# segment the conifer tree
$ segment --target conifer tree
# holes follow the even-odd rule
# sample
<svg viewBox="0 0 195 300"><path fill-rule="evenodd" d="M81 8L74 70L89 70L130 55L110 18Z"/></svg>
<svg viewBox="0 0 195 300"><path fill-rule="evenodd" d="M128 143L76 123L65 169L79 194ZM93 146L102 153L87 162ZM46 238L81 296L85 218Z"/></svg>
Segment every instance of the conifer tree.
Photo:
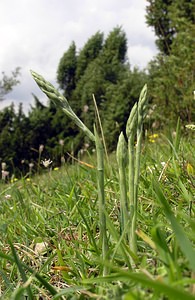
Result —
<svg viewBox="0 0 195 300"><path fill-rule="evenodd" d="M155 26L155 31L158 23L161 28L167 24L168 24L168 34L163 37L157 32L157 41L160 51L156 58L150 63L149 74L150 72L150 93L153 99L153 101L157 106L156 110L158 118L164 124L173 122L175 124L178 117L185 123L193 121L194 108L193 93L194 87L195 65L194 45L195 35L195 1L182 0L168 1L154 0L156 1L148 1L150 4L148 8L148 15L147 17L149 25ZM165 5L166 7L166 21L158 16L163 16L165 12ZM169 48L165 46L168 42ZM163 33L167 33L165 29ZM159 46L164 44L163 47Z"/></svg>
<svg viewBox="0 0 195 300"><path fill-rule="evenodd" d="M102 48L103 42L103 33L98 32L90 38L88 40L84 46L80 51L77 58L77 61L76 78L78 82L79 80L84 73L86 69L90 62L92 62L99 54Z"/></svg>
<svg viewBox="0 0 195 300"><path fill-rule="evenodd" d="M2 78L0 80L0 101L2 101L7 93L11 92L14 86L15 86L20 82L18 78L18 77L20 74L20 68L18 67L13 71L11 76L7 76L4 71L3 73L2 71Z"/></svg>
<svg viewBox="0 0 195 300"><path fill-rule="evenodd" d="M76 114L85 122L87 126L93 130L94 119L95 115L93 99L92 95L94 94L105 130L109 132L108 139L108 143L111 149L115 148L116 140L116 134L123 128L126 121L122 116L130 114L128 113L134 103L135 99L125 95L132 95L131 91L134 87L128 84L136 81L129 80L129 76L133 77L133 72L131 72L127 57L127 40L125 32L123 31L121 27L115 27L103 41L103 34L99 32L92 36L76 56L75 58L75 52L71 49L72 45L67 52L65 52L58 66L58 81L60 85L60 88L64 88L64 94L67 95L67 86L63 84L63 78L67 78L71 77L66 61L69 56L74 52L74 59L76 68L74 75L76 74L75 86L69 94L68 100ZM78 135L74 136L75 148L79 147L79 143L82 139L82 132ZM136 85L140 91L142 83L139 79ZM66 131L65 135L68 139L68 134L72 134L70 129L69 133ZM70 121L68 121L66 128L69 128ZM111 127L115 132L115 134L111 133ZM118 90L123 91L120 95ZM73 130L72 135L77 133ZM74 124L70 125L74 128ZM71 59L69 63L71 64ZM137 98L139 93L138 91Z"/></svg>
<svg viewBox="0 0 195 300"><path fill-rule="evenodd" d="M64 90L64 95L69 99L71 96L73 89L74 91L75 85L76 68L77 64L76 51L76 46L74 42L73 41L69 48L64 54L60 60L57 71L57 80L59 84L60 89Z"/></svg>

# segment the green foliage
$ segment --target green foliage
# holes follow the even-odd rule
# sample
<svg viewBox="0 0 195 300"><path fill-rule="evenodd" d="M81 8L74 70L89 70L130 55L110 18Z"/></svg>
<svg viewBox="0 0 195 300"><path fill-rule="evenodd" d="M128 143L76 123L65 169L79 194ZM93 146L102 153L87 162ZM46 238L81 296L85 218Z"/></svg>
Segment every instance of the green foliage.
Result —
<svg viewBox="0 0 195 300"><path fill-rule="evenodd" d="M29 125L29 121L23 112L22 105L21 103L16 113L13 104L6 108L0 112L0 144L1 162L6 162L9 168L10 174L14 172L17 167L22 171L22 167L21 161L29 158L29 146L27 140L27 136ZM23 171L27 172L27 167Z"/></svg>
<svg viewBox="0 0 195 300"><path fill-rule="evenodd" d="M171 48L173 37L175 33L175 29L171 22L170 23L169 14L169 6L175 1L171 0L165 0L167 1L159 0L148 0L146 1L150 3L149 4L146 9L147 14L146 16L147 24L152 27L154 27L155 33L157 37L156 43L160 51L164 54L169 54Z"/></svg>
<svg viewBox="0 0 195 300"><path fill-rule="evenodd" d="M127 39L125 33L120 27L115 27L109 34L107 38L103 41L103 34L98 32L87 41L87 42L77 55L76 82L75 88L71 91L71 96L68 100L73 110L85 123L89 128L93 128L95 114L92 96L94 94L102 120L105 132L106 140L109 149L113 149L116 145L117 137L120 132L125 126L129 111L138 97L141 87L145 81L146 75L143 82L144 73L137 70L131 71L127 59ZM58 69L63 69L63 64L61 60ZM68 55L69 52L65 52L64 56ZM61 83L58 78L59 85ZM112 135L108 134L112 131Z"/></svg>
<svg viewBox="0 0 195 300"><path fill-rule="evenodd" d="M184 124L191 122L195 118L194 111L195 111L193 97L195 69L194 43L195 35L195 24L194 19L195 1L161 1L158 0L154 1L148 1L150 4L147 9L147 19L150 26L154 27L157 38L157 42L160 52L154 60L149 65L150 90L151 90L152 101L156 106L156 118L161 121L165 125L170 125L170 122L175 124L179 115Z"/></svg>
<svg viewBox="0 0 195 300"><path fill-rule="evenodd" d="M188 0L179 0L175 1L171 0L147 0L148 4L146 8L147 15L146 16L147 24L154 28L155 34L157 38L156 43L161 53L167 55L171 54L172 44L177 34L180 30L178 24L185 23L185 19L190 23L194 23L194 1Z"/></svg>
<svg viewBox="0 0 195 300"><path fill-rule="evenodd" d="M14 86L16 86L19 82L18 77L20 74L20 69L18 66L12 73L12 75L8 77L3 71L2 74L2 79L0 81L0 101L2 101L7 93L11 92Z"/></svg>
<svg viewBox="0 0 195 300"><path fill-rule="evenodd" d="M94 60L99 54L102 48L103 42L103 33L97 32L96 34L91 37L80 51L77 57L77 61L76 76L77 82L83 75L90 62Z"/></svg>
<svg viewBox="0 0 195 300"><path fill-rule="evenodd" d="M76 46L74 42L73 41L69 48L64 54L60 61L57 72L57 80L61 89L62 89L65 91L65 95L68 99L71 95L73 89L74 91L75 85L75 81L77 61L76 54Z"/></svg>
<svg viewBox="0 0 195 300"><path fill-rule="evenodd" d="M137 99L141 88L148 78L145 72L137 69L131 70L127 58L127 39L125 33L120 27L115 27L105 39L103 33L99 32L90 37L84 46L78 52L74 41L60 59L57 71L57 80L60 89L69 102L74 112L86 125L91 131L95 122L95 113L93 99L93 95L95 96L101 120L103 125L107 148L112 151L116 145L119 133L125 130L125 126L129 112ZM88 144L91 150L93 146L90 141L66 115L52 101L48 101L47 105L43 105L37 97L33 95L34 104L32 106L27 116L24 113L21 105L17 112L13 105L0 111L0 130L1 134L0 138L1 162L6 162L9 170L10 174L15 174L15 177L26 174L29 170L29 162L34 164L33 169L35 173L39 167L41 159L50 158L53 162L53 166L57 166L61 165L61 159L69 153L76 154ZM10 78L4 77L6 83L10 82L10 90L14 81L7 80ZM39 149L40 145L44 145L44 149L41 153L40 157ZM13 79L17 80L18 70L13 75ZM9 90L7 83L7 91Z"/></svg>
<svg viewBox="0 0 195 300"><path fill-rule="evenodd" d="M139 202L137 219L138 223L138 250L136 264L136 272L132 270L128 262L131 255L128 244L121 233L119 218L120 214L119 206L120 200L118 178L114 156L110 157L109 172L106 172L104 185L106 206L107 211L106 215L108 242L110 259L105 261L101 259L101 247L98 222L99 216L97 201L97 185L96 170L85 165L64 166L60 171L52 171L46 174L35 177L28 181L24 178L19 182L8 186L0 185L1 202L0 241L1 248L0 255L0 275L1 295L2 299L19 299L28 295L35 298L76 299L144 299L148 300L177 299L194 299L194 232L195 232L193 199L194 189L194 176L188 173L186 166L188 159L193 167L195 163L194 146L190 140L180 136L178 128L176 136L168 138L161 135L155 143L150 143L147 138L142 149L141 172L139 187ZM94 157L86 156L86 161L90 164L97 165ZM107 276L101 277L102 267L106 267L109 272ZM45 243L44 250L37 250L39 245Z"/></svg>
<svg viewBox="0 0 195 300"><path fill-rule="evenodd" d="M107 145L109 150L113 150L115 144L121 131L125 132L125 128L127 120L129 116L129 112L137 100L139 96L140 90L140 85L143 86L147 80L147 76L144 71L141 71L135 68L131 72L123 70L121 73L122 80L118 80L116 84L111 84L107 87L105 96L105 100L101 103L102 116L102 120L104 131L106 137ZM109 133L112 132L112 134Z"/></svg>

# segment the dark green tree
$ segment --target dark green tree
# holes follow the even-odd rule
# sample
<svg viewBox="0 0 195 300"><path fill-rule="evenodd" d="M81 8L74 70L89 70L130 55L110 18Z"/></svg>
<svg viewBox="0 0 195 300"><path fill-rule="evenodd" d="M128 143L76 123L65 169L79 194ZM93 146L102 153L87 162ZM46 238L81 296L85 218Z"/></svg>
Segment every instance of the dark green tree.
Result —
<svg viewBox="0 0 195 300"><path fill-rule="evenodd" d="M135 68L131 71L127 72L123 72L124 76L122 80L118 81L117 84L111 84L107 87L105 97L106 101L102 103L102 107L101 116L102 118L104 131L109 150L113 150L116 144L116 142L121 131L125 133L126 123L128 119L131 109L135 102L138 100L141 89L147 81L147 76L145 72ZM107 109L103 106L108 105Z"/></svg>
<svg viewBox="0 0 195 300"><path fill-rule="evenodd" d="M127 40L125 32L120 28L122 27L115 27L110 33L105 41L100 57L101 62L104 66L104 79L110 82L115 83L119 80L120 80L121 72L125 71L126 67L130 67L126 64L127 60Z"/></svg>
<svg viewBox="0 0 195 300"><path fill-rule="evenodd" d="M25 156L24 141L26 132L22 132L18 126L22 127L23 122L22 118L23 118L22 106L21 104L18 110L18 113L15 112L14 104L11 104L10 106L3 109L0 113L0 147L1 159L0 157L1 162L5 162L7 164L10 174L14 172L19 165L21 160L24 156L20 154L23 153ZM24 129L27 130L27 127Z"/></svg>
<svg viewBox="0 0 195 300"><path fill-rule="evenodd" d="M158 118L162 121L163 124L167 124L175 123L179 116L184 123L192 121L194 108L193 93L194 87L195 65L194 45L195 35L195 1L175 0L166 5L166 17L171 28L174 28L174 33L171 37L171 41L168 52L164 51L164 48L159 47L160 51L156 58L150 63L149 71L150 75L150 93L154 102L157 106L156 110ZM159 11L163 14L164 9L161 7L162 1L156 1L152 1L154 5L159 7ZM150 18L152 18L152 12L156 12L151 10L150 11ZM163 40L156 36L159 38L159 42ZM155 14L153 18L155 19Z"/></svg>
<svg viewBox="0 0 195 300"><path fill-rule="evenodd" d="M74 42L73 41L69 48L64 54L60 60L57 71L57 81L59 85L60 89L64 90L64 95L69 99L71 96L73 89L74 91L75 85L75 80L77 63L76 50L76 46Z"/></svg>
<svg viewBox="0 0 195 300"><path fill-rule="evenodd" d="M20 103L14 117L13 122L13 130L11 136L13 154L13 163L15 170L17 174L21 172L23 173L23 175L27 173L29 168L28 164L30 160L30 152L29 145L27 137L28 137L30 123L29 125L29 118L25 114L23 111L23 107L22 103Z"/></svg>
<svg viewBox="0 0 195 300"><path fill-rule="evenodd" d="M110 102L114 99L106 96L107 90L112 86L116 86L127 76L130 71L129 66L126 60L127 46L127 41L126 36L123 30L119 26L112 31L110 33L103 43L102 48L97 57L92 60L87 66L83 75L77 83L75 90L73 94L74 99L76 99L80 106L80 116L87 125L93 130L94 118L95 115L93 99L92 95L94 94L100 113L103 111L105 115L107 110L111 115ZM87 113L85 110L84 107L88 107ZM106 121L104 119L104 124Z"/></svg>
<svg viewBox="0 0 195 300"><path fill-rule="evenodd" d="M147 24L152 27L154 28L155 34L157 38L156 42L157 46L162 53L166 55L170 53L172 43L175 32L175 28L171 22L170 21L169 12L169 8L170 6L173 2L173 0L148 0L146 1L150 3L149 4L146 9L147 14L146 16Z"/></svg>
<svg viewBox="0 0 195 300"><path fill-rule="evenodd" d="M135 93L130 92L134 89L133 82L140 91L142 82L141 80L136 83L132 80L134 72L131 72L129 63L127 59L127 40L125 32L123 31L121 27L115 27L109 34L105 40L103 40L103 34L98 32L90 38L78 54L76 58L76 76L75 87L72 91L68 99L75 113L85 122L87 126L93 130L93 126L95 119L95 112L93 100L93 94L94 94L106 133L108 132L108 142L110 150L114 148L117 140L116 135L124 126L126 119L124 116L128 115L131 108L135 100ZM81 147L80 142L83 141L82 133L79 132L79 135L74 136L75 147L77 148ZM59 65L61 68L62 72L61 78L63 78L63 67L61 67L63 59L62 58ZM69 51L64 54L64 58L68 56ZM63 127L69 128L70 122L69 123ZM136 74L136 79L138 76L139 71L137 69ZM116 130L114 135L110 129ZM66 134L71 134L71 132L66 130ZM57 78L61 88L63 87ZM115 125L118 124L117 131ZM141 71L140 73L140 79L142 76ZM63 89L67 89L65 85ZM117 91L121 90L121 94ZM75 130L72 134L76 134Z"/></svg>
<svg viewBox="0 0 195 300"><path fill-rule="evenodd" d="M164 54L169 55L171 51L172 44L177 34L181 29L179 25L183 20L186 24L186 21L190 23L194 23L195 19L194 12L194 0L183 0L179 1L171 0L147 0L148 4L146 8L146 20L148 25L154 28L155 34L157 38L156 43L161 53Z"/></svg>
<svg viewBox="0 0 195 300"><path fill-rule="evenodd" d="M3 71L2 74L2 78L0 80L0 101L3 100L6 94L12 91L13 87L17 85L20 81L19 81L18 77L20 74L20 68L18 67L13 71L11 76L7 76Z"/></svg>
<svg viewBox="0 0 195 300"><path fill-rule="evenodd" d="M76 77L77 81L81 78L90 62L92 62L99 54L102 48L103 42L103 33L98 32L90 38L88 40L84 46L80 51L77 58L77 62Z"/></svg>

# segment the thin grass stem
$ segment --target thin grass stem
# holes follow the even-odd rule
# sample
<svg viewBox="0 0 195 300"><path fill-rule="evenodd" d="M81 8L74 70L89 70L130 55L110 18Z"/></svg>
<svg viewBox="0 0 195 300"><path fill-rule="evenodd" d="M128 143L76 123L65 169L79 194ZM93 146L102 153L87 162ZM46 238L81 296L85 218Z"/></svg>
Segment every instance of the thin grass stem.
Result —
<svg viewBox="0 0 195 300"><path fill-rule="evenodd" d="M136 102L131 111L128 121L127 120L126 132L128 140L128 147L129 167L129 199L130 219L129 238L129 242L130 248L132 252L137 253L136 238L135 228L131 226L133 225L131 224L135 224L134 217L135 219L135 209L134 202L135 204L134 197L135 195L134 190L135 184L134 186L135 166L135 162L134 164L135 156L135 145L134 147L137 122L137 104Z"/></svg>
<svg viewBox="0 0 195 300"><path fill-rule="evenodd" d="M136 231L137 223L138 200L138 191L139 183L140 171L141 151L142 144L143 130L143 122L146 112L147 107L146 103L147 99L146 97L147 89L147 85L145 85L142 90L140 94L137 111L137 130L136 135L137 133L137 139L135 149L135 164L134 185L134 212L132 222L132 232L134 236L134 240L137 239ZM137 242L138 241L134 241L135 252L136 254L137 252L137 246Z"/></svg>
<svg viewBox="0 0 195 300"><path fill-rule="evenodd" d="M125 135L121 132L120 136L119 134L119 139L118 141L116 154L118 166L119 174L120 197L120 207L121 215L120 220L121 228L121 232L123 232L126 227L129 218L128 214L129 208L128 209L127 193L126 174L126 166L128 159L127 149L127 145L124 136Z"/></svg>
<svg viewBox="0 0 195 300"><path fill-rule="evenodd" d="M105 204L104 183L104 153L103 146L101 142L96 129L94 125L95 140L97 156L97 173L98 189L99 209L99 216L100 236L100 240L102 244L102 258L104 262L107 259L108 247L107 231L105 210L106 212ZM108 270L107 266L103 266L103 276L104 276L108 274Z"/></svg>
<svg viewBox="0 0 195 300"><path fill-rule="evenodd" d="M92 94L93 98L95 109L97 116L98 121L101 133L103 143L106 157L107 162L109 163L109 159L106 145L104 134L102 125L101 120L99 113L99 112L96 101L94 94L93 95Z"/></svg>

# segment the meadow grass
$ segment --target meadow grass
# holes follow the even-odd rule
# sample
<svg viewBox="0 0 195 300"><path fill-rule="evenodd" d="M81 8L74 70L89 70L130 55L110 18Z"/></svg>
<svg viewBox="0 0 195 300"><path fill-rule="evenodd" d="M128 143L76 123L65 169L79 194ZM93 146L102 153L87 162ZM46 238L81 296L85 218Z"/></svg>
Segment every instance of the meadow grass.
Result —
<svg viewBox="0 0 195 300"><path fill-rule="evenodd" d="M2 234L2 244L0 272L3 299L89 299L194 299L195 269L194 231L195 227L193 206L195 183L194 171L195 153L191 141L182 139L179 120L174 135L160 136L156 134L151 135L143 141L143 122L147 111L146 86L141 91L139 100L130 113L126 129L128 144L120 134L115 159L104 159L105 150L97 129L99 124L94 125L94 135L73 112L68 102L53 86L37 73L32 72L33 77L45 94L57 104L79 127L96 146L96 157L86 157L87 162L77 160L77 165L61 168L60 172L49 171L45 175L35 177L28 181L24 178L19 182L3 187L1 193L2 199L1 203L2 221L0 227Z"/></svg>
<svg viewBox="0 0 195 300"><path fill-rule="evenodd" d="M130 261L131 253L128 242L125 238L125 233L121 234L120 213L120 188L117 164L114 153L109 160L113 164L108 166L105 161L105 177L104 188L105 194L108 246L108 260L102 260L102 246L100 240L97 176L96 169L76 163L72 166L65 166L57 171L53 171L33 177L30 182L23 179L16 183L1 186L1 219L0 228L1 232L0 273L1 299L177 299L194 299L195 270L194 261L194 243L195 239L194 204L195 179L193 172L188 170L188 164L194 167L195 155L192 139L188 140L181 138L176 148L176 138L161 136L154 143L150 143L146 140L142 146L141 174L139 188L137 219L137 242L138 250L135 259L136 265L132 270ZM88 156L84 160L91 165L96 166L96 158ZM101 276L105 264L109 273L105 276Z"/></svg>

